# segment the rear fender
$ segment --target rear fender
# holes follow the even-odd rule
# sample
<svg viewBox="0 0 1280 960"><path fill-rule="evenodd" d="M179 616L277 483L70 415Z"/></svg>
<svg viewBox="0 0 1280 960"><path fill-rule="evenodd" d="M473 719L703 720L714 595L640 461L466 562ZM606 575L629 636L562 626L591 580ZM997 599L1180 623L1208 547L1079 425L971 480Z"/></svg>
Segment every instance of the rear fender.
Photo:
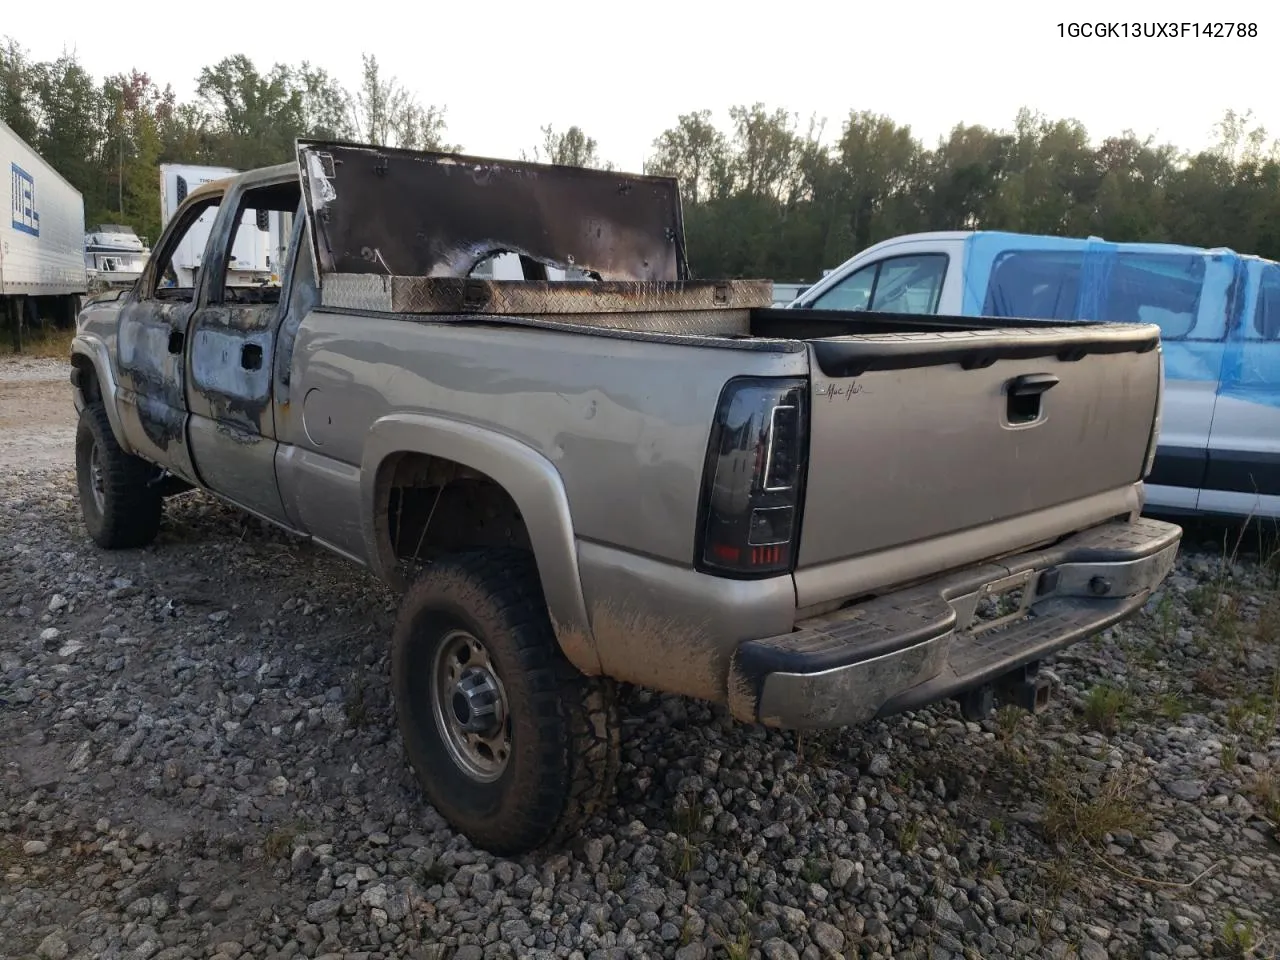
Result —
<svg viewBox="0 0 1280 960"><path fill-rule="evenodd" d="M400 588L404 585L389 537L382 535L387 526L386 497L380 486L390 482L390 465L397 454L416 453L448 459L488 476L509 494L521 513L532 545L549 615L562 649L572 664L586 675L602 673L596 645L586 613L572 521L562 479L552 463L536 451L515 439L469 424L423 414L390 414L374 423L364 445L361 474L361 523L371 568L379 577Z"/></svg>

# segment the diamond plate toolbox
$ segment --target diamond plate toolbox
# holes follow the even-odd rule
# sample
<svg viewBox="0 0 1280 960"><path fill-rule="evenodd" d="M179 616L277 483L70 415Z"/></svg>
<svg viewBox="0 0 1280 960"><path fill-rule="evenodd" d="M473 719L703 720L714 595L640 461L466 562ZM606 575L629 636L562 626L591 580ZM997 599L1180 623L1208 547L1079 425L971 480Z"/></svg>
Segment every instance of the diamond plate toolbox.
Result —
<svg viewBox="0 0 1280 960"><path fill-rule="evenodd" d="M415 314L511 316L556 319L562 322L626 329L676 333L730 334L744 331L751 309L772 306L772 282L752 280L655 282L583 281L495 281L471 278L434 278L331 273L322 280L322 303L329 308Z"/></svg>

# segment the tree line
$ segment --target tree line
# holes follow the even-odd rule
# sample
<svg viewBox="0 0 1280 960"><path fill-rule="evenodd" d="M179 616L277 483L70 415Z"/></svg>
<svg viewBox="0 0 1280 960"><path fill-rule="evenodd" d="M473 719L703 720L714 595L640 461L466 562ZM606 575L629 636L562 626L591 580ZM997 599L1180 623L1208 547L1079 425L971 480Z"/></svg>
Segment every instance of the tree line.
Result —
<svg viewBox="0 0 1280 960"><path fill-rule="evenodd" d="M871 243L902 233L947 229L989 229L1215 246L1280 260L1280 147L1248 112L1227 111L1217 127L1215 146L1193 154L1129 131L1094 142L1082 124L1021 110L1009 130L960 123L931 147L886 115L851 110L834 138L825 137L825 121L755 104L731 107L727 130L717 126L709 109L684 114L657 136L643 172L675 176L680 182L691 266L695 275L809 281ZM154 241L161 229L157 166L168 161L246 168L288 161L296 137L341 138L395 147L462 150L447 142L446 107L425 103L366 54L358 88L349 91L325 70L308 62L260 70L246 55L231 56L198 71L195 99L185 103L137 68L96 81L72 53L51 61L35 61L15 40L0 44L0 117L84 194L87 223L123 222ZM609 169L594 139L577 125L560 132L546 125L541 142L520 153L522 159Z"/></svg>

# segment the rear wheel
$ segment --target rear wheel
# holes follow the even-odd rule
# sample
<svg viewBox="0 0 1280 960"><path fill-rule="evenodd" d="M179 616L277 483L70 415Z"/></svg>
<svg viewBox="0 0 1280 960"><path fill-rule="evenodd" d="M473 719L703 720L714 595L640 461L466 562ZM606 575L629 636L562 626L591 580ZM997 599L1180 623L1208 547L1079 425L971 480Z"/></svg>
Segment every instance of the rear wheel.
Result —
<svg viewBox="0 0 1280 960"><path fill-rule="evenodd" d="M142 547L153 541L158 532L162 509L162 499L159 491L151 482L158 474L158 469L146 461L125 452L116 441L105 408L98 402L86 406L81 413L76 436L76 460L78 493L85 525L92 539L106 549Z"/></svg>
<svg viewBox="0 0 1280 960"><path fill-rule="evenodd" d="M394 633L392 656L393 684L398 722L408 757L430 802L455 827L480 847L499 855L512 855L559 843L577 831L611 798L619 761L618 722L611 683L582 675L565 659L555 639L532 558L523 551L500 549L458 555L434 562L404 596Z"/></svg>

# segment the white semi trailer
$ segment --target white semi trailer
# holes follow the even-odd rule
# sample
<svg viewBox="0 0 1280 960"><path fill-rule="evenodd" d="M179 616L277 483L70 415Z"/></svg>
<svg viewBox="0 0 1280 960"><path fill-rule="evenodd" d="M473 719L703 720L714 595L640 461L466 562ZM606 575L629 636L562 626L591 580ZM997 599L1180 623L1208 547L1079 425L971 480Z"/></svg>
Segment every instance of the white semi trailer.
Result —
<svg viewBox="0 0 1280 960"><path fill-rule="evenodd" d="M278 282L282 259L288 246L290 215L246 210L232 249L232 261L228 267L228 282L235 285ZM202 184L236 175L240 171L224 167L178 164L161 164L160 169L162 229L188 194ZM196 271L200 265L217 210L211 209L205 212L180 243L171 260L178 286L193 286Z"/></svg>
<svg viewBox="0 0 1280 960"><path fill-rule="evenodd" d="M44 160L6 124L0 120L0 171L9 181L10 211L0 218L0 323L8 319L17 338L20 334L20 321L29 325L38 318L68 324L73 320L88 284L84 255L84 204L82 194Z"/></svg>

